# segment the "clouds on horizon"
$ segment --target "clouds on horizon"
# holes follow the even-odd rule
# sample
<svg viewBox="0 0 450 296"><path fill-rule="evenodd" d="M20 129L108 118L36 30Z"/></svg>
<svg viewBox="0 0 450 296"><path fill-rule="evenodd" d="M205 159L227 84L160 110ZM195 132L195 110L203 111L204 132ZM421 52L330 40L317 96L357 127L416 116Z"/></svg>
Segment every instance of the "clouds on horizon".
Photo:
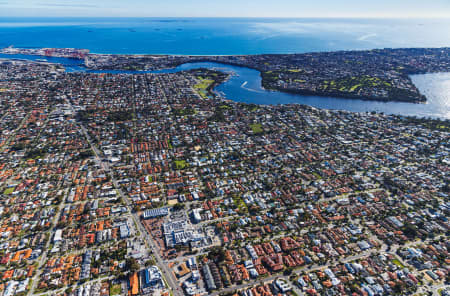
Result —
<svg viewBox="0 0 450 296"><path fill-rule="evenodd" d="M380 0L367 2L358 0L318 0L314 1L306 0L248 0L244 1L240 0L215 1L207 0L125 0L48 0L0 0L1 9L0 15L7 16L94 16L155 17L245 17L369 17L450 17L450 1L444 0L425 1L421 0Z"/></svg>
<svg viewBox="0 0 450 296"><path fill-rule="evenodd" d="M101 7L99 5L89 4L75 4L57 3L39 3L37 4L41 6L54 7L67 7L72 8L76 7L83 8L97 8Z"/></svg>

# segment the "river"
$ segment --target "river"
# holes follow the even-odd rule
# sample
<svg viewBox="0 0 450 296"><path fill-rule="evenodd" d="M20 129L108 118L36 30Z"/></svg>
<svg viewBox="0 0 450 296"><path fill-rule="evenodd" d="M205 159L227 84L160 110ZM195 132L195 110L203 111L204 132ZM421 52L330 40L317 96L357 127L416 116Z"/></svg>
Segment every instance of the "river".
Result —
<svg viewBox="0 0 450 296"><path fill-rule="evenodd" d="M175 68L156 71L89 70L83 66L82 61L73 59L22 55L10 55L0 54L0 58L12 58L32 60L45 59L49 62L63 64L68 72L140 74L145 73L172 73L199 68L214 69L234 74L225 82L216 87L215 91L221 94L228 99L239 102L259 104L303 104L324 109L336 109L357 112L373 111L399 115L450 119L450 73L441 73L418 75L411 75L412 81L427 98L427 102L423 104L417 104L401 102L387 102L340 98L298 95L262 89L260 72L249 68L209 62L193 63L186 63Z"/></svg>

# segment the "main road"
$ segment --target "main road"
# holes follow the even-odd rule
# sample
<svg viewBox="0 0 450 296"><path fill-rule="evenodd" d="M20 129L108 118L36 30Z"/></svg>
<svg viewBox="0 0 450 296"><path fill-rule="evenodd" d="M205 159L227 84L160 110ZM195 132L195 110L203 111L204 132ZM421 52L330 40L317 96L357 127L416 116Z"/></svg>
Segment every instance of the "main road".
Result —
<svg viewBox="0 0 450 296"><path fill-rule="evenodd" d="M160 268L174 296L183 296L184 293L182 292L179 284L173 273L164 262L160 255L158 251L158 247L153 239L142 224L139 215L133 211L133 207L131 202L126 194L124 194L115 177L112 169L108 163L102 160L101 153L98 149L92 142L90 137L86 129L82 123L78 123L95 156L97 162L111 178L111 182L112 181L119 195L125 203L129 210L135 223L139 229L141 236L144 236L144 238L147 243L151 248L157 264ZM71 103L72 102L67 101L67 105L68 103L74 113L75 109Z"/></svg>

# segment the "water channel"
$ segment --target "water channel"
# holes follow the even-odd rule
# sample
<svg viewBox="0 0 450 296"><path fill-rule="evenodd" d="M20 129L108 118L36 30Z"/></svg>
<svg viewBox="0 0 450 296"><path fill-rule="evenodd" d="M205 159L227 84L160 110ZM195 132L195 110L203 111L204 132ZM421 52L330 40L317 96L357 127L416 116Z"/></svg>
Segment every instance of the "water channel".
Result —
<svg viewBox="0 0 450 296"><path fill-rule="evenodd" d="M68 72L105 73L120 74L165 73L171 73L200 68L214 69L234 74L228 80L215 88L216 92L233 101L258 104L303 104L325 109L336 109L357 112L377 111L387 114L396 114L408 116L429 117L445 119L450 119L450 73L441 73L418 75L411 75L412 81L427 98L427 102L423 104L417 104L401 102L385 102L354 99L300 95L266 90L261 87L261 77L259 71L249 68L211 62L191 63L183 64L175 68L153 71L97 70L90 70L85 68L81 60L24 55L12 55L0 54L0 58L35 60L46 60L49 62L62 64Z"/></svg>

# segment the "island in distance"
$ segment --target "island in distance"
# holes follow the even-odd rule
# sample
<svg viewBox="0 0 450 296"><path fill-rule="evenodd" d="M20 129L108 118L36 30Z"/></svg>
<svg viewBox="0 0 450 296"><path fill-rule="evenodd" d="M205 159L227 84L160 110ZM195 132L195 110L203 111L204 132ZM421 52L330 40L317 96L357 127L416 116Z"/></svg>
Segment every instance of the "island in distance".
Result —
<svg viewBox="0 0 450 296"><path fill-rule="evenodd" d="M306 95L326 96L385 101L401 101L415 103L425 102L426 98L417 88L410 79L410 75L415 74L446 72L450 71L450 48L379 49L364 51L345 51L296 54L277 54L218 56L138 55L90 54L88 50L68 49L25 49L9 47L2 50L2 53L13 54L28 54L65 57L73 57L83 59L87 68L99 70L157 70L175 67L185 63L194 62L217 62L256 69L261 72L263 88Z"/></svg>

